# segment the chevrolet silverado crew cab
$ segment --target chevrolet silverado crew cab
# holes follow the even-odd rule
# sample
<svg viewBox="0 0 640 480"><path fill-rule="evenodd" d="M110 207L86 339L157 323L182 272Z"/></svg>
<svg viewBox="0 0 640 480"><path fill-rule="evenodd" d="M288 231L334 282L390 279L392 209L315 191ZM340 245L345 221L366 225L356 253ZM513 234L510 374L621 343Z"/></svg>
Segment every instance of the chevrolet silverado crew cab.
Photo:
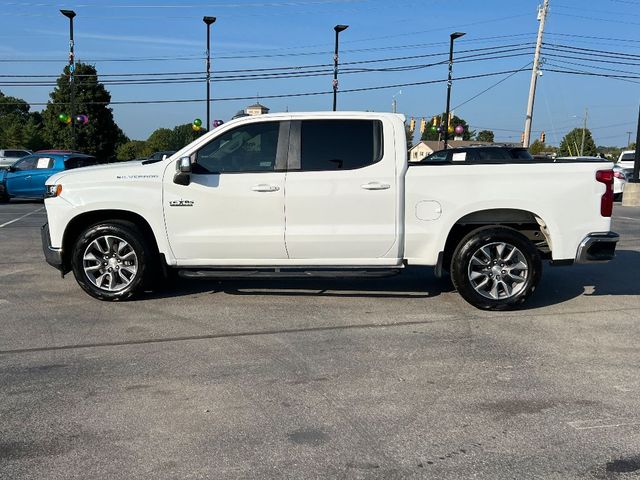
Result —
<svg viewBox="0 0 640 480"><path fill-rule="evenodd" d="M454 154L449 162L408 164L404 118L397 114L354 112L326 112L318 113L286 113L239 118L214 129L164 160L112 164L62 172L48 179L45 205L49 222L41 229L46 260L64 274L72 270L81 289L101 300L127 299L178 271L182 277L381 275L395 273L410 265L433 266L438 277L448 272L461 297L480 309L506 309L520 305L533 293L540 279L543 259L559 265L612 259L618 236L610 231L613 173L606 163L539 164L534 162L469 164Z"/></svg>

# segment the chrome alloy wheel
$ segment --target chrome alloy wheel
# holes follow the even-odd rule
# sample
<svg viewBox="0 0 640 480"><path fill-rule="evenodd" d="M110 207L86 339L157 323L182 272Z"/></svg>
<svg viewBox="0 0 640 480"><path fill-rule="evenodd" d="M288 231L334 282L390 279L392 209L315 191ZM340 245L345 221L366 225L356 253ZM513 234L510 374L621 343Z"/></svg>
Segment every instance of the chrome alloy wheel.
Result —
<svg viewBox="0 0 640 480"><path fill-rule="evenodd" d="M468 278L475 291L484 297L494 300L500 300L510 298L521 292L525 285L529 271L529 266L526 258L522 252L513 245L503 242L493 242L480 247L472 256L468 267Z"/></svg>
<svg viewBox="0 0 640 480"><path fill-rule="evenodd" d="M129 243L119 237L110 235L105 235L97 238L88 245L83 255L83 269L90 282L97 287L106 291L115 292L125 289L135 278L138 267L138 259L136 253Z"/></svg>

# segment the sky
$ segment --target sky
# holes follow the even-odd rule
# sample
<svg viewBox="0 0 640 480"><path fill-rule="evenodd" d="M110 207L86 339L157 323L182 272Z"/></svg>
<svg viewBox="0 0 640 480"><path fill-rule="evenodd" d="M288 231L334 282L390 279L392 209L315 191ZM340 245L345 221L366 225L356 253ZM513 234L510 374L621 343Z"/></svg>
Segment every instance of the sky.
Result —
<svg viewBox="0 0 640 480"><path fill-rule="evenodd" d="M116 122L131 139L146 139L153 130L190 122L196 118L206 119L205 80L206 26L201 19L205 15L218 17L211 27L212 83L211 118L224 120L258 100L273 112L331 110L332 71L335 24L350 25L340 36L339 110L390 111L395 97L398 112L418 119L439 114L445 107L449 34L457 30L467 34L456 41L451 104L455 114L465 119L473 130L493 129L497 141L519 141L524 124L538 20L536 0L229 0L86 0L51 2L32 0L0 1L0 92L34 103L47 102L51 85L27 85L23 82L53 82L68 60L68 21L58 10L71 9L77 13L74 22L76 60L96 65L101 80L119 82L106 85L114 102L174 100L201 100L182 103L129 103L112 105ZM557 144L570 129L583 126L585 118L597 144L623 146L635 139L640 93L640 0L602 0L596 3L577 0L551 0L545 28L542 75L538 77L532 140L545 131L547 143ZM284 73L295 78L264 78L264 74ZM272 96L325 92L317 95L268 98ZM283 70L247 71L278 68ZM134 79L147 83L131 84Z"/></svg>

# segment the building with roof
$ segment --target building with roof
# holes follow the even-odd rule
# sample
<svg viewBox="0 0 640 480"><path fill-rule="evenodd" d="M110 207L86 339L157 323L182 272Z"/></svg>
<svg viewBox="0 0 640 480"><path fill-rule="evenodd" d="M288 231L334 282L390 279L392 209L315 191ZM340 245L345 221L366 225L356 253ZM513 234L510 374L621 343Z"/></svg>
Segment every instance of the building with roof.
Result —
<svg viewBox="0 0 640 480"><path fill-rule="evenodd" d="M258 102L253 105L246 107L245 111L247 115L254 116L258 115L267 114L268 113L270 109L263 105Z"/></svg>

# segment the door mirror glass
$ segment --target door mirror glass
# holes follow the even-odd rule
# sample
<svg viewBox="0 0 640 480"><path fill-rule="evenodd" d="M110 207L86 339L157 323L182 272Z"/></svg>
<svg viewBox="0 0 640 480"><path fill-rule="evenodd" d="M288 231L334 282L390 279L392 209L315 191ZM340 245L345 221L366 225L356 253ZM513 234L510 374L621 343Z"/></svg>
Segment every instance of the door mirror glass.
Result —
<svg viewBox="0 0 640 480"><path fill-rule="evenodd" d="M176 173L174 176L174 183L181 185L188 186L190 183L190 175L192 170L191 161L190 157L181 157L176 164Z"/></svg>
<svg viewBox="0 0 640 480"><path fill-rule="evenodd" d="M178 162L177 165L177 170L181 173L191 173L192 169L191 165L191 161L190 157L186 156L188 157L181 157Z"/></svg>

